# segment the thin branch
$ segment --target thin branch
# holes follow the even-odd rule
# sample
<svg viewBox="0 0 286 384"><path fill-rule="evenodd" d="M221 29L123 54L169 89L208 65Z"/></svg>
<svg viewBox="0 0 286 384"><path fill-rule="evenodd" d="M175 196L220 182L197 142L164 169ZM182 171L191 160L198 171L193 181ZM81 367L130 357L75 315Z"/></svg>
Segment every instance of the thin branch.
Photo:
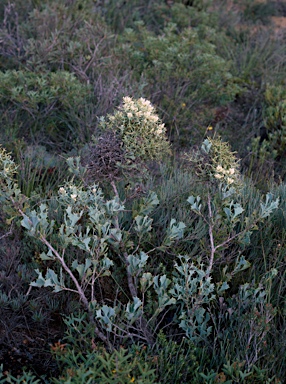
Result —
<svg viewBox="0 0 286 384"><path fill-rule="evenodd" d="M86 307L88 310L89 308L89 304L87 299L81 287L76 278L70 269L65 262L64 258L62 257L46 239L41 233L40 235L40 241L46 245L52 252L60 262L66 272L68 273L75 285L82 301Z"/></svg>
<svg viewBox="0 0 286 384"><path fill-rule="evenodd" d="M117 198L119 199L119 194L116 186L114 180L112 180L111 183L111 185Z"/></svg>
<svg viewBox="0 0 286 384"><path fill-rule="evenodd" d="M127 276L128 284L129 289L132 297L137 297L137 290L134 284L132 276L127 270L127 268L129 265L128 256L127 252L124 252L123 255L125 260Z"/></svg>
<svg viewBox="0 0 286 384"><path fill-rule="evenodd" d="M207 277L209 276L213 266L215 251L216 251L216 247L214 246L213 229L213 216L211 204L211 198L209 193L208 195L208 202L209 220L210 218L209 225L209 234L211 251L209 263L209 266L207 272Z"/></svg>
<svg viewBox="0 0 286 384"><path fill-rule="evenodd" d="M2 239L7 237L11 235L13 231L13 226L12 224L8 232L5 233L5 234L0 237L0 240L2 240Z"/></svg>

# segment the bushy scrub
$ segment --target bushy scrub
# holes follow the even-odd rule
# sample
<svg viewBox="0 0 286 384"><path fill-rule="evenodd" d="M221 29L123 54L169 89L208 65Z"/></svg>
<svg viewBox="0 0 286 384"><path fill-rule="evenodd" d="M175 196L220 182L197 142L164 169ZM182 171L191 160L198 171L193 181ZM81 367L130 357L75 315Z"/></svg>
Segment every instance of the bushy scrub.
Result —
<svg viewBox="0 0 286 384"><path fill-rule="evenodd" d="M84 187L73 182L68 182L58 190L58 207L63 217L53 217L52 208L53 203L48 201L34 210L22 208L22 200L17 202L13 192L19 190L12 177L15 170L10 156L3 149L3 185L4 199L12 202L15 208L23 217L22 225L28 230L29 234L42 242L46 249L41 255L42 260L53 261L54 268L48 268L45 273L37 269L38 279L32 284L37 287L48 286L53 287L55 292L65 290L77 293L89 315L89 319L94 325L96 335L111 349L110 331L114 334L115 339L138 338L152 344L156 327L156 319L163 309L175 302L167 292L170 281L165 275L153 275L145 270L146 263L154 250L144 251L152 229L152 220L149 216L158 201L155 193L149 192L133 213L133 219L128 227L124 227L124 203L120 199L114 181L111 181L115 196L109 200L105 198L100 188L94 184ZM159 118L152 113L153 108L148 101L141 99L135 112L142 114L142 120L138 119L138 126L151 141L145 143L146 149L150 148L149 157L163 157L162 148L169 153L169 147L163 132L163 124L155 124ZM128 288L130 299L127 303L118 301L118 305L108 306L103 298L98 297L97 288L103 277L111 275L111 268L118 260L126 267L123 280ZM166 240L169 246L183 234L183 225L172 220ZM152 309L146 311L142 310L147 301L146 291L152 287L157 299L157 308L152 303ZM78 159L68 159L68 164L75 174L85 169L77 167ZM160 152L156 153L153 148L154 135L162 147ZM72 247L83 251L77 255L65 256L70 253ZM143 163L146 158L138 153L138 161ZM118 287L122 293L126 289L121 281ZM131 150L127 141L126 152L129 156ZM126 98L126 104L130 103L135 108L130 98ZM121 124L125 123L125 115L121 115ZM122 142L127 135L123 130ZM136 323L136 328L131 324Z"/></svg>
<svg viewBox="0 0 286 384"><path fill-rule="evenodd" d="M201 151L203 158L198 155L190 158L191 163L196 165L208 188L204 197L189 196L190 208L204 221L208 229L207 254L203 261L199 252L196 261L191 261L189 256L178 256L174 266L174 274L169 276L160 272L156 274L148 266L148 260L159 251L167 251L175 241L182 239L184 233L185 225L172 219L168 226L163 242L159 247L149 248L153 230L151 214L158 201L156 194L152 192L142 199L127 227L123 220L125 207L118 194L114 180L111 181L115 194L114 198L106 199L98 186L94 184L84 187L71 181L59 188L57 201L63 216L56 219L53 215L48 201L32 211L25 207L25 213L17 200L19 193L12 176L15 171L14 163L3 149L2 154L2 187L6 203L10 201L15 210L22 215L22 226L45 246L40 259L52 262L50 267L43 271L36 269L38 277L31 285L38 287L52 287L55 292L66 291L77 293L97 336L111 351L117 343L130 339L134 341L141 340L152 346L155 341L155 335L160 326L159 316L172 306L177 314L177 320L173 320L184 331L189 339L197 343L206 342L212 333L210 312L213 302L229 288L229 283L236 274L250 266L242 255L238 257L230 270L226 265L222 281L212 282L215 263L226 263L219 258L220 250L238 240L247 242L253 228L277 207L279 200L273 201L271 194L267 195L265 203L261 202L259 212L254 212L236 227L243 210L238 200L240 184L237 162L227 145L219 140L204 140ZM117 298L111 307L102 297L98 296L97 289L104 276L111 276L119 260L125 266L121 282L117 282L119 291L127 295L127 302ZM75 173L85 170L77 167L78 159L69 159L68 163ZM150 104L144 100L140 100L141 106L150 111ZM157 133L152 130L144 134L151 140ZM125 123L125 117L119 110L117 119ZM72 247L82 251L76 254L70 253ZM124 102L134 107L131 99L127 98ZM138 162L146 159L139 152ZM115 125L124 132L125 125ZM218 229L222 232L223 237L219 236ZM146 122L143 117L143 128ZM132 112L138 113L139 109Z"/></svg>
<svg viewBox="0 0 286 384"><path fill-rule="evenodd" d="M242 5L231 2L231 10L222 2L212 1L74 0L16 1L0 3L0 80L1 142L5 148L0 147L0 297L4 331L1 335L1 357L17 358L17 367L0 366L0 382L152 382L192 382L197 383L238 382L283 382L285 375L285 187L268 185L273 168L283 180L284 148L284 91L280 85L285 77L283 39L252 25L270 15L269 8L245 0ZM241 174L237 155L223 139L227 139L232 147L247 154L247 147L256 133L258 137L253 142L250 167L256 179L263 179L265 196ZM50 376L57 372L55 360L45 361L49 342L61 373L56 378L46 377L38 380L34 373L43 374L41 368L21 376L18 368L23 360L28 369L37 365L30 352L45 349L42 365ZM191 142L200 145L190 148L186 155L171 151ZM171 146L166 136L167 131L175 145ZM14 325L19 331L9 337ZM65 336L61 327L63 321L66 328Z"/></svg>
<svg viewBox="0 0 286 384"><path fill-rule="evenodd" d="M7 77L3 81L9 89L14 88L13 95L4 89L0 93L7 97L2 102L2 108L9 111L8 115L3 115L1 135L3 142L13 141L20 136L19 131L25 135L25 140L30 144L53 145L53 149L70 149L75 145L81 145L89 140L98 123L98 117L110 111L130 89L137 91L139 85L130 83L130 78L125 68L114 55L115 38L97 12L93 1L52 2L34 2L34 8L25 9L24 20L17 16L21 8L21 0L4 6L6 17L0 27L0 39L5 43L0 46L0 66L3 71L2 77ZM25 95L18 94L24 82L28 87L21 91ZM19 104L11 106L10 98ZM14 81L19 87L15 95ZM26 96L25 91L30 92ZM8 70L15 70L15 73Z"/></svg>
<svg viewBox="0 0 286 384"><path fill-rule="evenodd" d="M113 44L113 39L108 27L99 16L94 7L94 2L89 0L82 3L80 1L66 2L51 2L33 10L29 15L29 19L30 25L25 27L27 39L25 46L25 58L30 69L34 66L43 70L68 70L87 82L94 77L94 74L103 71L97 67L105 67L110 65L110 61L107 56L111 54L109 51Z"/></svg>
<svg viewBox="0 0 286 384"><path fill-rule="evenodd" d="M2 123L3 131L6 127L7 135L11 125L15 126L14 140L18 138L27 138L31 139L35 142L41 143L52 140L56 146L57 141L59 141L68 147L69 141L75 138L76 134L76 128L72 126L72 122L70 118L71 111L77 109L83 104L90 94L90 89L88 85L83 84L71 73L64 71L60 71L52 73L39 73L27 71L19 71L13 70L11 71L0 72L1 91L0 92L0 107L2 111Z"/></svg>
<svg viewBox="0 0 286 384"><path fill-rule="evenodd" d="M207 224L209 235L208 247L209 249L209 272L213 268L217 255L226 247L237 242L243 245L249 244L252 230L260 222L278 207L279 199L274 200L273 194L267 193L265 203L261 202L259 211L248 212L248 215L243 217L244 209L242 205L242 182L238 167L238 162L227 143L223 143L220 139L211 139L209 138L204 141L200 152L195 154L187 155L187 159L197 168L197 172L204 181L206 186L205 201L199 196L190 196L188 201L191 205L191 209Z"/></svg>
<svg viewBox="0 0 286 384"><path fill-rule="evenodd" d="M233 99L239 90L229 71L229 64L216 53L215 46L207 39L201 40L197 29L189 27L179 30L176 24L169 23L161 33L157 35L149 31L143 23L138 23L134 29L126 29L122 39L122 46L120 50L124 56L128 58L129 65L134 69L134 75L137 80L142 77L148 81L144 91L155 103L159 104L164 113L163 117L169 127L178 131L177 127L181 126L192 134L200 132L200 126L212 120L213 116L210 110L213 107L226 104ZM174 95L177 100L174 104ZM211 35L215 31L209 31Z"/></svg>
<svg viewBox="0 0 286 384"><path fill-rule="evenodd" d="M133 159L137 159L142 162L146 161L162 159L166 155L170 154L170 145L166 138L166 129L164 124L160 119L154 107L149 100L142 98L134 100L130 97L124 97L122 106L119 109L114 115L109 115L106 120L102 119L102 127L105 131L107 129L113 131L121 140L127 158Z"/></svg>
<svg viewBox="0 0 286 384"><path fill-rule="evenodd" d="M266 106L264 112L264 123L267 131L268 137L264 140L263 144L263 148L261 148L261 153L266 150L270 156L277 160L284 160L284 158L286 147L286 133L285 129L286 123L285 119L286 105L285 98L286 100L286 94L285 89L281 86L271 86L269 85L265 92L265 100Z"/></svg>
<svg viewBox="0 0 286 384"><path fill-rule="evenodd" d="M207 12L212 2L208 0L206 1L176 1L169 3L163 0L151 1L147 3L143 0L131 0L126 3L122 0L118 1L114 0L106 0L96 5L96 7L111 28L118 33L123 32L125 28L133 27L135 22L142 20L147 24L152 31L161 31L166 22L175 22L179 27L194 26L215 26L216 14ZM121 12L117 12L119 8Z"/></svg>
<svg viewBox="0 0 286 384"><path fill-rule="evenodd" d="M101 117L99 127L97 134L89 145L83 149L82 162L86 167L87 171L84 176L85 182L99 181L103 182L107 180L112 181L125 179L128 173L128 184L133 184L136 179L140 184L142 178L146 173L148 166L152 161L161 161L171 154L170 144L167 139L165 126L159 117L154 106L147 100L143 98L135 99L128 97L124 97L122 105L117 110L114 114Z"/></svg>
<svg viewBox="0 0 286 384"><path fill-rule="evenodd" d="M107 384L116 382L124 384L134 383L143 384L151 384L155 382L156 378L154 371L140 356L131 353L122 347L117 351L109 353L103 348L94 344L84 351L80 350L75 352L70 345L60 343L52 347L60 362L63 367L63 373L60 378L53 381L55 383L79 383L83 380L98 383L103 383Z"/></svg>
<svg viewBox="0 0 286 384"><path fill-rule="evenodd" d="M286 124L285 117L286 105L285 100L286 94L284 88L281 86L268 85L264 94L264 99L265 105L263 113L263 125L261 129L261 135L260 135L252 140L252 155L251 159L252 161L251 166L254 167L256 166L265 172L269 173L274 172L275 176L279 175L283 179L285 175L284 169L285 161L286 139ZM267 170L264 164L267 164Z"/></svg>

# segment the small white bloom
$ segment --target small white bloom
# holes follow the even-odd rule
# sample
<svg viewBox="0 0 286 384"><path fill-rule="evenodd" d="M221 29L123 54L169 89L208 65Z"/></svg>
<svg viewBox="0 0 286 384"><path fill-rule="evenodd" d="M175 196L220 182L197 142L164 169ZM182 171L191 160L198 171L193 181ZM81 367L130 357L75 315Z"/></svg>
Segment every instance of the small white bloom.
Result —
<svg viewBox="0 0 286 384"><path fill-rule="evenodd" d="M76 201L77 195L78 194L71 194L71 198L75 201Z"/></svg>
<svg viewBox="0 0 286 384"><path fill-rule="evenodd" d="M216 167L216 171L222 173L224 173L224 169L223 168L221 165L219 165Z"/></svg>
<svg viewBox="0 0 286 384"><path fill-rule="evenodd" d="M227 183L230 184L232 184L234 181L235 180L229 177L227 179Z"/></svg>
<svg viewBox="0 0 286 384"><path fill-rule="evenodd" d="M230 168L229 170L229 174L232 175L235 173L235 169L234 168Z"/></svg>
<svg viewBox="0 0 286 384"><path fill-rule="evenodd" d="M150 101L143 98L141 98L139 99L140 103L144 106L148 106L146 107L151 106L151 102Z"/></svg>
<svg viewBox="0 0 286 384"><path fill-rule="evenodd" d="M224 175L218 173L214 174L214 176L216 179L220 179L224 177L222 176Z"/></svg>
<svg viewBox="0 0 286 384"><path fill-rule="evenodd" d="M129 107L129 110L132 111L137 112L138 109L134 104L133 102Z"/></svg>
<svg viewBox="0 0 286 384"><path fill-rule="evenodd" d="M165 129L165 128L164 124L160 124L157 129L157 135L162 135L164 133Z"/></svg>
<svg viewBox="0 0 286 384"><path fill-rule="evenodd" d="M128 111L127 116L130 120L133 116L134 115L130 112L129 113Z"/></svg>
<svg viewBox="0 0 286 384"><path fill-rule="evenodd" d="M144 113L144 117L147 119L149 119L151 115L151 112L149 111L145 111Z"/></svg>
<svg viewBox="0 0 286 384"><path fill-rule="evenodd" d="M66 192L66 191L62 186L61 188L60 186L59 191L61 194L65 194Z"/></svg>
<svg viewBox="0 0 286 384"><path fill-rule="evenodd" d="M158 117L157 115L151 115L149 118L150 121L153 122L157 122L159 118Z"/></svg>
<svg viewBox="0 0 286 384"><path fill-rule="evenodd" d="M132 102L132 98L128 96L124 97L123 98L123 102L127 104Z"/></svg>

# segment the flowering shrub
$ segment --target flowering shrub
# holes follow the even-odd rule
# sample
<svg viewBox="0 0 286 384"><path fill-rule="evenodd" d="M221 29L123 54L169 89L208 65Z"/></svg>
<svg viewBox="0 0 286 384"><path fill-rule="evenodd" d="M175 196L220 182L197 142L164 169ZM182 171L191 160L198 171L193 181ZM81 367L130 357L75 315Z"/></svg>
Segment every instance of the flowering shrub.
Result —
<svg viewBox="0 0 286 384"><path fill-rule="evenodd" d="M44 249L40 256L42 260L52 262L51 267L44 270L36 269L37 278L30 286L53 288L54 292L69 291L76 293L89 316L89 320L93 325L96 336L112 349L110 334L114 334L115 338L122 341L126 338L145 340L148 344L154 343L154 334L156 330L156 319L166 307L175 304L176 300L169 295L171 280L165 275L154 275L148 271L147 263L153 250L144 252L144 243L153 229L150 214L159 203L155 193L149 192L134 209L130 226L123 225L122 217L126 208L120 199L114 184L116 196L108 200L97 185L83 187L70 182L58 189L57 210L63 214L53 218L53 201L48 200L32 210L28 207L21 207L20 193L13 178L16 167L10 156L3 149L0 153L1 177L1 195L22 217L21 223L31 236L43 243ZM102 278L111 275L113 266L118 256L125 270L122 279L128 287L130 299L126 303L116 298L112 306L107 305L104 298L100 298L96 289ZM169 247L183 236L183 225L172 220L165 240ZM149 298L149 291L158 298L151 304L152 311L144 310ZM119 282L120 291L125 291L123 282ZM72 166L72 159L68 159L68 163ZM75 248L79 252L71 252Z"/></svg>
<svg viewBox="0 0 286 384"><path fill-rule="evenodd" d="M113 115L108 115L100 118L100 126L102 131L100 137L93 137L93 140L83 153L82 160L82 164L86 166L87 171L84 178L86 183L93 181L112 181L124 178L124 170L128 175L128 184L135 178L141 180L146 170L146 165L151 161L162 161L171 151L170 144L167 139L165 126L158 116L154 107L149 100L143 98L135 99L127 96L123 98L123 103Z"/></svg>
<svg viewBox="0 0 286 384"><path fill-rule="evenodd" d="M263 178L265 187L274 168L283 181L286 146L285 109L283 32L278 40L264 28L252 33L246 24L243 4L226 6L219 0L62 0L2 0L0 6L0 141L8 151L0 150L0 316L4 329L0 338L0 382L37 382L41 374L48 374L41 381L57 381L50 377L56 373L60 382L156 382L160 383L277 382L275 375L283 381L286 365L285 284L285 185L271 187L272 192L263 199L258 189L239 172L239 163L229 146L218 138L218 132L242 154L244 166L249 161L246 147L264 122L264 128L254 142L257 148L251 160L260 164L264 171L252 169L254 178ZM187 169L182 165L180 153L172 157L163 122L175 148L198 145L208 131L211 136L196 153ZM52 350L64 357L59 370L48 354L48 342L55 343ZM38 377L18 376L23 365ZM63 340L63 324L58 315L63 314L68 337ZM278 206L278 196L282 202L273 216L264 220ZM165 157L169 158L165 164L153 164ZM277 273L275 279L267 273L275 268ZM72 178L65 173L68 167L73 171ZM160 344L160 334L167 339ZM129 349L119 351L119 344ZM14 163L8 152L13 150Z"/></svg>
<svg viewBox="0 0 286 384"><path fill-rule="evenodd" d="M170 145L167 140L166 135L166 128L158 116L154 107L149 100L142 98L136 100L130 97L124 97L122 106L112 115L108 115L106 119L102 118L102 122L101 126L114 132L121 138L126 155L127 158L140 160L141 161L160 160L165 156L170 153Z"/></svg>
<svg viewBox="0 0 286 384"><path fill-rule="evenodd" d="M170 326L182 329L189 340L199 346L211 337L216 314L213 308L229 288L229 283L234 276L250 266L242 254L237 253L230 267L219 251L234 243L249 238L252 230L278 207L278 199L274 200L272 194L267 194L265 203L260 202L260 210L242 219L243 208L239 199L241 190L239 183L240 178L237 162L229 147L219 139L213 140L206 139L203 143L200 154L191 160L197 167L199 179L206 180L206 195L187 198L191 208L208 227L208 237L205 243L203 259L198 255L193 261L189 255L174 255L173 270L165 272L163 264L156 262L162 252L166 255L172 252L172 245L184 238L185 224L172 218L165 229L165 236L158 247L151 243L156 236L153 224L152 212L159 203L156 193L150 191L133 206L127 221L125 202L121 200L114 181L111 181L115 196L108 199L98 185L81 186L73 180L58 188L56 216L54 208L54 199L48 199L34 208L22 204L23 198L13 178L17 168L6 150L0 150L1 195L7 206L11 205L14 217L18 213L22 218L21 224L31 237L42 243L41 263L36 270L37 278L30 283L31 287L51 287L54 292L67 291L77 295L85 311L84 316L96 337L112 352L118 344L142 342L153 348L156 342L157 333L163 326L164 317L171 313L169 321ZM162 141L160 126L154 126L158 121L151 112L153 107L143 99L136 103L127 97L124 105L128 105L127 111L122 107L118 113L118 122L125 122L124 113L139 114L138 118L151 125L153 130L148 134L158 136ZM102 294L104 278L113 278L117 286L117 291L111 301ZM254 353L262 351L257 346L268 331L268 324L275 314L275 310L267 320L267 330L262 332L253 328L258 341L254 346ZM79 177L82 171L79 158L69 158L67 162L71 170ZM225 264L220 282L214 279L214 268L217 262ZM249 369L256 360L249 352L247 356ZM123 137L129 126L117 126ZM120 280L116 276L116 268L120 269Z"/></svg>
<svg viewBox="0 0 286 384"><path fill-rule="evenodd" d="M211 175L221 183L229 187L237 188L241 185L239 169L238 170L239 165L238 161L234 153L230 149L229 144L219 139L208 138L205 142L204 150L207 150L208 145L210 148L209 155L211 159L210 166L211 171Z"/></svg>
<svg viewBox="0 0 286 384"><path fill-rule="evenodd" d="M245 208L241 205L242 179L238 167L238 162L234 154L227 143L222 142L221 139L214 139L208 138L203 143L200 151L194 154L188 155L186 157L196 169L199 179L205 181L206 191L205 203L200 196L189 196L188 201L191 205L191 209L204 221L208 228L209 237L208 274L210 274L214 266L217 258L219 262L223 261L218 257L220 251L237 241L242 244L248 244L253 229L257 228L257 224L262 221L268 216L278 207L279 199L274 200L271 193L267 193L265 203L260 202L260 211L253 210L248 217L242 217ZM242 257L242 261L243 268L247 268L249 265ZM223 233L223 239L219 235Z"/></svg>
<svg viewBox="0 0 286 384"><path fill-rule="evenodd" d="M272 201L271 194L267 195L265 204L261 203L261 211L246 219L238 230L236 226L243 209L238 200L238 195L234 198L235 180L239 178L236 159L227 145L218 140L204 140L201 151L207 161L196 163L201 170L201 177L209 177L206 210L203 206L203 198L190 196L188 200L192 210L202 218L209 228L209 254L206 258L208 265L190 263L188 256L180 256L175 264L176 274L170 279L166 274L155 275L148 270L148 262L151 254L157 251L155 247L148 251L143 247L153 230L153 220L150 215L159 202L155 192L149 192L132 211L132 220L128 225L124 223L125 204L120 199L115 183L111 181L116 196L107 200L101 189L95 184L83 187L69 181L58 190L57 203L62 215L56 221L52 214L52 202L43 203L35 209L24 212L18 204L14 191L18 188L12 177L16 169L10 156L3 149L1 153L1 175L3 195L22 216L22 225L31 236L41 241L46 249L40 256L42 260L52 261L55 266L44 271L36 270L38 277L31 285L38 287L52 287L55 292L65 290L77 293L88 314L97 336L110 347L110 333L120 340L125 338L142 339L152 346L157 328L156 319L169 305L179 305L180 326L191 340L199 340L208 336L212 330L209 324L210 317L203 307L215 298L215 293L220 293L228 289L228 282L235 274L249 266L243 256L238 257L233 271L215 287L211 282L214 264L219 251L236 240L249 236L251 229L271 213L278 205L278 200ZM110 120L121 124L115 126L122 135L122 140L137 129L145 132L145 139L149 136L151 140L158 136L158 141L165 153L169 150L162 132L162 124L157 125L159 120L149 102L143 99L133 102L132 98L125 98L123 107ZM116 258L114 254L121 260L125 270L123 279L129 288L129 299L126 304L116 299L113 306L109 306L104 300L99 300L96 288L102 277L111 275ZM173 244L184 236L185 224L172 219L165 231L165 237L158 249L166 252ZM80 170L79 159L70 158L67 163L76 175ZM126 115L129 122L135 114L135 121L143 122L134 127L126 123ZM71 251L72 246L82 252L67 258L65 254ZM217 233L225 227L224 237L219 243ZM151 305L152 311L146 309ZM231 175L233 181L229 181Z"/></svg>

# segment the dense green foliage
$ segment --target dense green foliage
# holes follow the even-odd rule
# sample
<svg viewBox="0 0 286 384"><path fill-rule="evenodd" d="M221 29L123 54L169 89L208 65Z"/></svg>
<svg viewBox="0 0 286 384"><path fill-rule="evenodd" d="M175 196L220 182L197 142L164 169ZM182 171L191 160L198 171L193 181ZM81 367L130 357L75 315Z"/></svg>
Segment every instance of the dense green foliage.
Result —
<svg viewBox="0 0 286 384"><path fill-rule="evenodd" d="M0 383L283 383L286 378L286 222L285 153L286 147L285 96L285 30L276 31L271 17L283 15L286 6L283 1L151 0L42 0L3 0L0 5L0 371Z"/></svg>

